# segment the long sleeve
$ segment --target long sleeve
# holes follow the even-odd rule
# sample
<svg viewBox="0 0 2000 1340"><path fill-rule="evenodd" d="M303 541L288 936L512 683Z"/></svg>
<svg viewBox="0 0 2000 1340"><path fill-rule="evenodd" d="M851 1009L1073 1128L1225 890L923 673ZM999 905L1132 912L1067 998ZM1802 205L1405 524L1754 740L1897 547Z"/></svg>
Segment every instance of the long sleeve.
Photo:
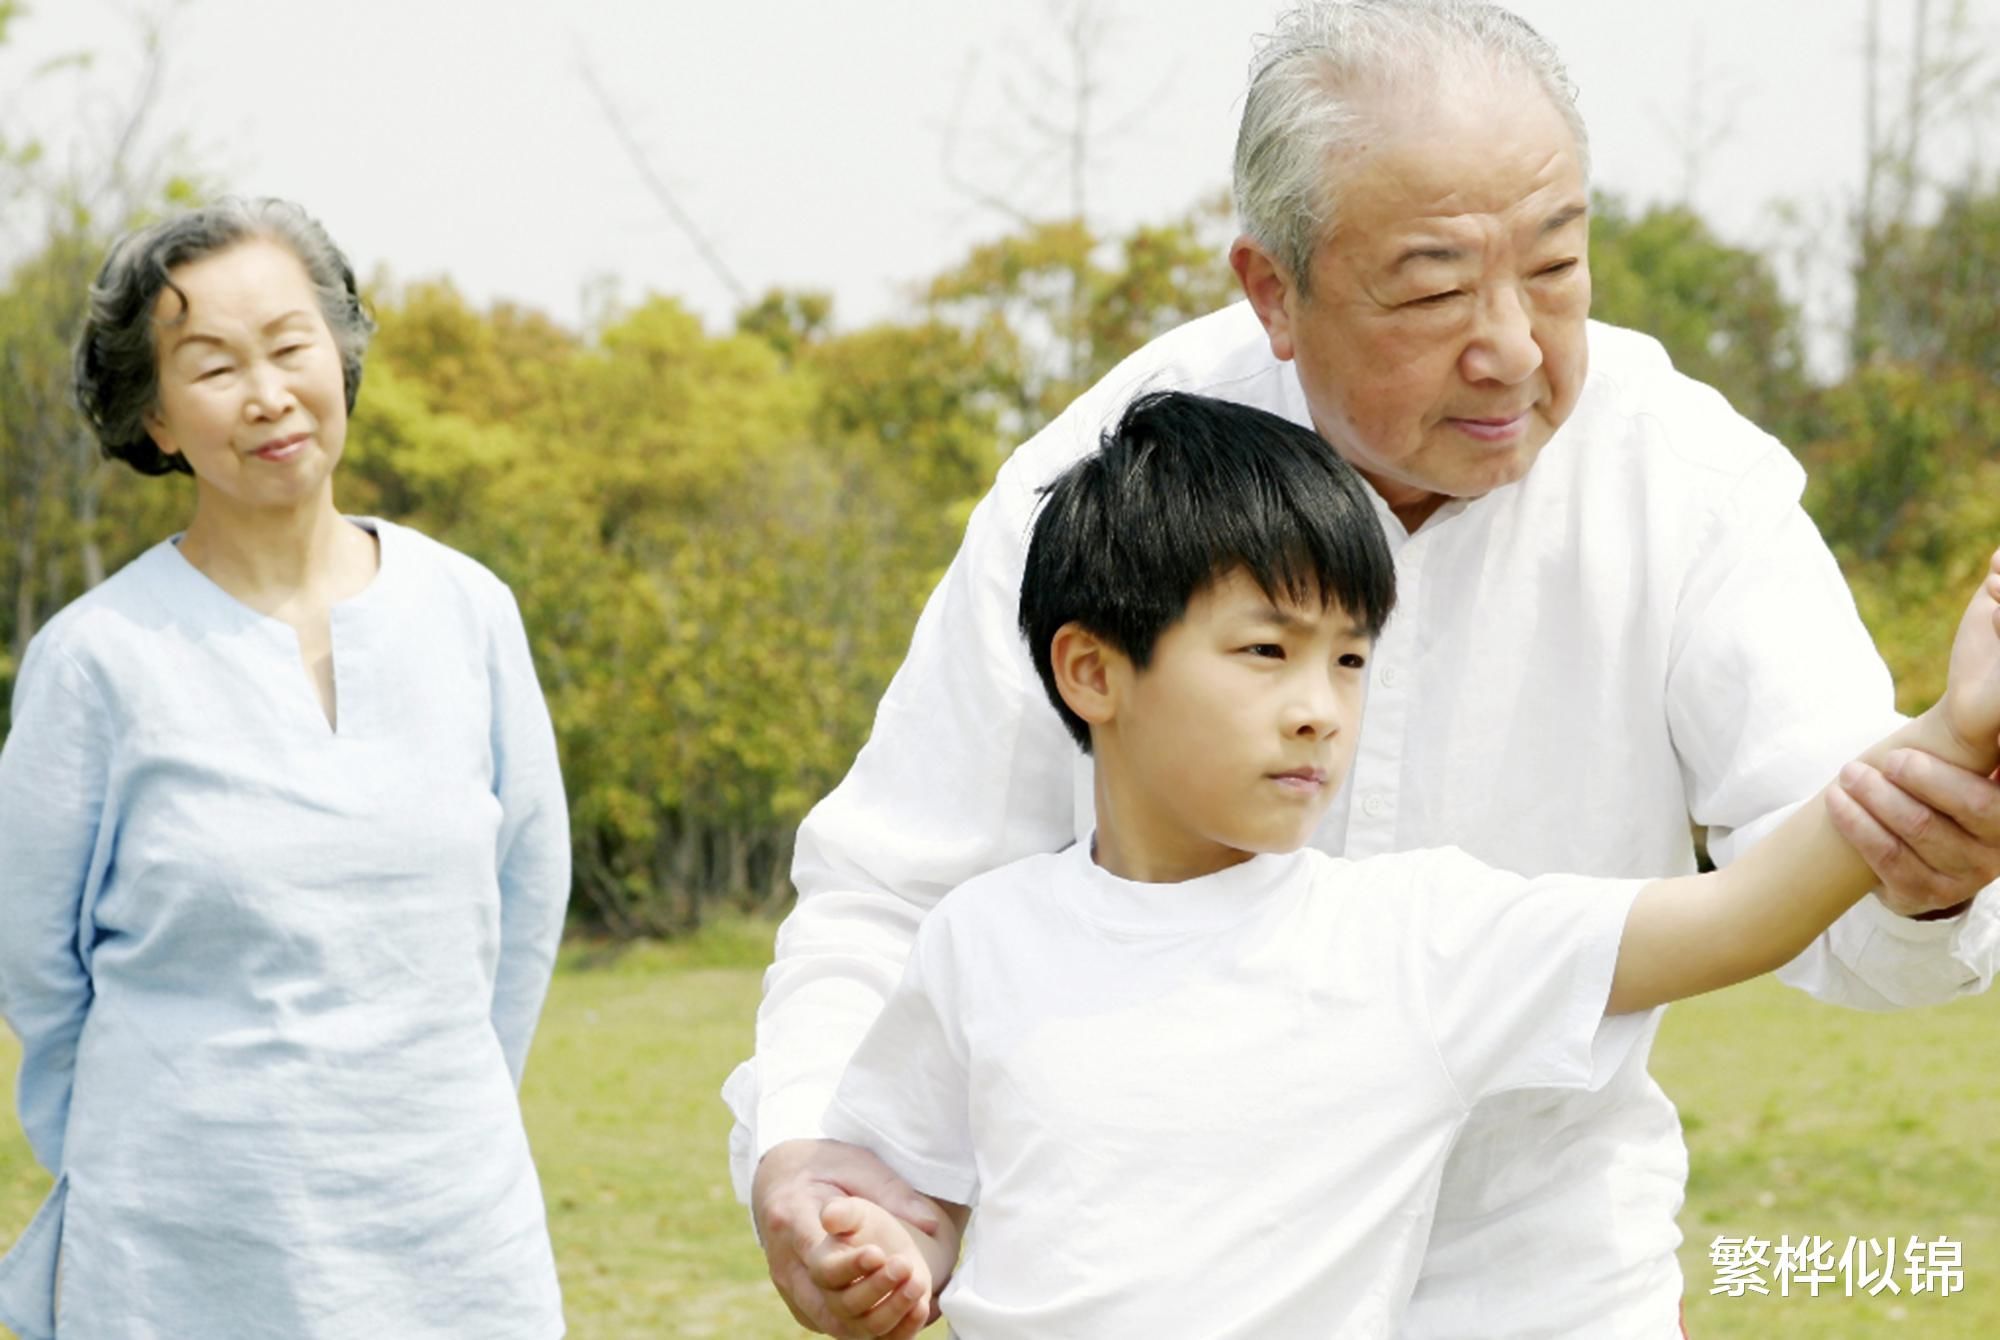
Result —
<svg viewBox="0 0 2000 1340"><path fill-rule="evenodd" d="M1029 853L1056 849L1074 837L1073 772L1076 751L1042 692L1015 626L1026 509L1008 505L1026 491L1004 476L973 514L963 547L924 609L907 656L878 709L871 737L844 781L815 808L801 827L793 869L799 904L781 928L758 1017L754 1104L744 1076L732 1082L733 1107L756 1136L749 1149L737 1142L738 1159L788 1139L815 1137L841 1069L898 979L919 921L943 894L969 877Z"/></svg>
<svg viewBox="0 0 2000 1340"><path fill-rule="evenodd" d="M491 1017L516 1086L520 1084L528 1051L551 978L571 887L571 851L567 810L552 724L538 681L516 602L501 589L490 663L494 784L502 815L497 839L501 937Z"/></svg>
<svg viewBox="0 0 2000 1340"><path fill-rule="evenodd" d="M1711 855L1724 864L1778 824L1790 809L1829 782L1842 765L1897 724L1890 681L1830 552L1797 501L1803 476L1788 456L1774 450L1766 465L1746 480L1729 510L1718 517L1701 563L1684 595L1680 642L1668 685L1668 708L1695 819L1709 827ZM1938 1003L1985 988L2000 956L2000 900L1990 890L1965 915L1946 923L1913 922L1897 916L1872 897L1862 900L1778 976L1830 1003L1871 1010Z"/></svg>
<svg viewBox="0 0 2000 1340"><path fill-rule="evenodd" d="M0 1012L21 1042L22 1056L17 1098L21 1122L37 1160L53 1172L62 1168L78 1041L94 995L83 952L82 908L103 863L101 832L110 762L109 723L99 692L81 669L44 636L29 646L15 689L11 730L0 753Z"/></svg>

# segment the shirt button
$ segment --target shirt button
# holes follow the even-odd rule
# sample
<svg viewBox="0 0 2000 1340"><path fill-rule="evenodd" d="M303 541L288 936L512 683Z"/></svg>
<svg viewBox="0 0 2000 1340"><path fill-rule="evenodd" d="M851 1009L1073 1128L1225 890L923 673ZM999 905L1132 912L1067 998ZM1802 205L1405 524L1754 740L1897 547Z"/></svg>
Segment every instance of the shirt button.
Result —
<svg viewBox="0 0 2000 1340"><path fill-rule="evenodd" d="M1386 813L1389 807L1386 797L1381 792L1371 792L1363 799L1363 812L1370 817L1379 817Z"/></svg>
<svg viewBox="0 0 2000 1340"><path fill-rule="evenodd" d="M1400 683L1403 677L1400 667L1392 665L1384 668L1381 675L1381 682L1387 687L1394 687Z"/></svg>

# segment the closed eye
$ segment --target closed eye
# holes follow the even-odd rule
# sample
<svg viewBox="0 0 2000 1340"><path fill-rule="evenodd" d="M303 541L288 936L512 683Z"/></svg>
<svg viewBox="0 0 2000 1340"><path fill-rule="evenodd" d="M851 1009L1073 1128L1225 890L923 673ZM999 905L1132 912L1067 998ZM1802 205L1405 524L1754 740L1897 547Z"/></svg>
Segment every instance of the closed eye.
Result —
<svg viewBox="0 0 2000 1340"><path fill-rule="evenodd" d="M1559 275L1574 269L1578 262L1573 258L1568 258L1554 263L1543 268L1539 273L1545 276Z"/></svg>
<svg viewBox="0 0 2000 1340"><path fill-rule="evenodd" d="M1415 307L1437 307L1463 295L1463 290L1451 290L1427 295L1413 300L1404 305Z"/></svg>

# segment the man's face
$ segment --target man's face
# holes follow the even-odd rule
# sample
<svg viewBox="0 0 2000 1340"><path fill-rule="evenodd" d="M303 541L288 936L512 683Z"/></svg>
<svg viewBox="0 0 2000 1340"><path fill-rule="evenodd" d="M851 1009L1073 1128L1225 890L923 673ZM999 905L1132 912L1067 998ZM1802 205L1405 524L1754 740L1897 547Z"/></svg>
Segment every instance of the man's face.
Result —
<svg viewBox="0 0 2000 1340"><path fill-rule="evenodd" d="M1113 674L1116 709L1095 735L1100 783L1111 788L1099 813L1099 859L1105 860L1107 842L1147 879L1184 879L1221 870L1253 854L1296 850L1308 841L1345 778L1355 747L1372 641L1344 609L1268 595L1241 569L1196 592L1183 617L1162 634L1144 671L1121 659Z"/></svg>
<svg viewBox="0 0 2000 1340"><path fill-rule="evenodd" d="M1586 323L1590 298L1587 195L1574 137L1545 94L1524 80L1477 80L1426 99L1393 97L1385 101L1362 148L1333 165L1337 187L1334 227L1314 254L1309 298L1249 240L1239 240L1232 259L1269 332L1274 355L1294 361L1317 428L1413 528L1448 497L1474 497L1521 478L1576 404L1587 370Z"/></svg>

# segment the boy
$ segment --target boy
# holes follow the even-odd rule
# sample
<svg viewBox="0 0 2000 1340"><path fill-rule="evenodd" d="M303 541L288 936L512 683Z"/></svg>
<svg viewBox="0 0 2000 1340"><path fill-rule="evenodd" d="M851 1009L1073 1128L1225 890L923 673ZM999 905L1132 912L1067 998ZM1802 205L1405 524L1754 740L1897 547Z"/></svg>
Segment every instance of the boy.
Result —
<svg viewBox="0 0 2000 1340"><path fill-rule="evenodd" d="M980 1210L942 1306L963 1337L1387 1336L1415 1279L1443 1159L1474 1102L1519 1088L1593 1088L1641 1034L1651 1007L1768 972L1791 958L1874 883L1815 801L1723 872L1668 881L1514 877L1447 849L1344 862L1304 847L1353 758L1369 651L1394 602L1393 565L1359 480L1311 431L1246 407L1170 392L1136 401L1103 445L1051 485L1028 552L1019 619L1044 686L1079 744L1096 756L1096 834L1066 852L1029 858L964 884L924 921L902 982L851 1064L826 1120L830 1135L867 1145L963 1226L972 1204ZM812 1269L831 1306L878 1334L908 1335L928 1316L930 1281L953 1271L948 1248L873 1206L850 1198L829 1205ZM2000 732L2000 553L1958 631L1946 700L1869 752L1911 745L1973 769L1991 769Z"/></svg>

